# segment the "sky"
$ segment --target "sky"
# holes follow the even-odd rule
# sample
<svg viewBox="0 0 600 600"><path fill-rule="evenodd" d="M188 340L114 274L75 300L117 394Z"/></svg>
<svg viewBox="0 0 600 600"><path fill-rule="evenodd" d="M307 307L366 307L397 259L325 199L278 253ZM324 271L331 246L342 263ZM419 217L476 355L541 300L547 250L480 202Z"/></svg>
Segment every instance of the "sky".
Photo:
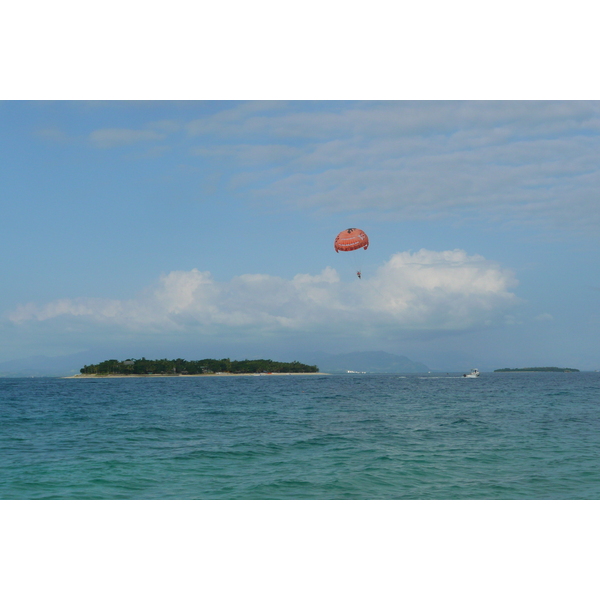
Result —
<svg viewBox="0 0 600 600"><path fill-rule="evenodd" d="M599 197L600 103L589 101L206 101L4 101L0 103L1 250L0 361L39 355L58 356L93 350L104 357L210 357L294 359L316 350L334 353L374 350L404 355L439 370L563 365L590 371L600 367ZM369 250L335 254L332 242L341 229L362 228L370 239Z"/></svg>

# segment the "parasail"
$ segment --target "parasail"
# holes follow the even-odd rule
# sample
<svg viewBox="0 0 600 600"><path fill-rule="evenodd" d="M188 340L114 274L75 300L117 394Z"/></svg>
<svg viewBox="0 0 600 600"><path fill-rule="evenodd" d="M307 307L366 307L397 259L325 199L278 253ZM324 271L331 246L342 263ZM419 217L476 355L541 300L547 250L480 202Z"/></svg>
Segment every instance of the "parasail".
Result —
<svg viewBox="0 0 600 600"><path fill-rule="evenodd" d="M335 239L334 246L336 252L343 251L353 251L362 248L367 249L369 244L368 237L363 230L355 228L349 228L339 233Z"/></svg>

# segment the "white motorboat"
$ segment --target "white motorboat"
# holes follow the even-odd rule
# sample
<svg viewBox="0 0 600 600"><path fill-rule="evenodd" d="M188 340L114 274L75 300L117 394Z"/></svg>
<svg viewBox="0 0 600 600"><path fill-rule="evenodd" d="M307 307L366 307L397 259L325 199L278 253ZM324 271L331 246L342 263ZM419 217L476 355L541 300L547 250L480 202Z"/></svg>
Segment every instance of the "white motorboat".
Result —
<svg viewBox="0 0 600 600"><path fill-rule="evenodd" d="M479 377L480 373L478 370L479 369L474 368L473 370L472 368L469 374L463 374L463 377L468 378L475 378Z"/></svg>

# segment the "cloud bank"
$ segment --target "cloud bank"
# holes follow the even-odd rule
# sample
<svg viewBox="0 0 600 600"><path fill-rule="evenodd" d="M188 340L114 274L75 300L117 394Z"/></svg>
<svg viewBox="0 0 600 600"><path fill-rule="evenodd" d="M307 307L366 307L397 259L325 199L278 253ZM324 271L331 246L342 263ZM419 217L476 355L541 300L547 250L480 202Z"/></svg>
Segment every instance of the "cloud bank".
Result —
<svg viewBox="0 0 600 600"><path fill-rule="evenodd" d="M395 254L370 277L345 283L333 268L327 267L318 275L298 274L290 280L263 274L244 274L226 282L216 281L209 271L174 271L162 276L157 283L134 299L124 300L89 298L61 299L44 305L28 304L20 306L8 316L14 324L59 320L63 323L89 323L98 326L115 326L134 332L184 332L208 335L257 333L273 335L295 332L311 334L362 335L379 332L408 331L448 332L482 328L501 321L507 311L520 300L509 290L518 284L512 273L478 255L468 255L462 250L436 252L423 249L415 253L403 252Z"/></svg>
<svg viewBox="0 0 600 600"><path fill-rule="evenodd" d="M129 144L152 143L166 139L183 154L190 166L203 164L222 174L229 193L240 193L246 197L301 209L331 213L356 212L400 220L443 218L472 218L556 227L588 229L600 226L596 195L600 184L597 156L600 152L600 102L457 102L410 102L253 102L225 104L225 108L181 124L169 121L149 123L141 129L105 129L92 132L88 138L97 148L108 149Z"/></svg>

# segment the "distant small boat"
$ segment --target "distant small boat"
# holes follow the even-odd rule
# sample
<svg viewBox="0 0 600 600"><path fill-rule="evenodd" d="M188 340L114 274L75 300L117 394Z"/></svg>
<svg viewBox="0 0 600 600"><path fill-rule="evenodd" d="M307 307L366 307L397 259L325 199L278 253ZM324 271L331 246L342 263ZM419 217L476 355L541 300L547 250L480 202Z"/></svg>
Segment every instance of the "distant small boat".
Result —
<svg viewBox="0 0 600 600"><path fill-rule="evenodd" d="M480 371L479 373L478 369L474 368L473 370L472 368L469 374L463 374L463 377L468 378L476 378L480 376Z"/></svg>

